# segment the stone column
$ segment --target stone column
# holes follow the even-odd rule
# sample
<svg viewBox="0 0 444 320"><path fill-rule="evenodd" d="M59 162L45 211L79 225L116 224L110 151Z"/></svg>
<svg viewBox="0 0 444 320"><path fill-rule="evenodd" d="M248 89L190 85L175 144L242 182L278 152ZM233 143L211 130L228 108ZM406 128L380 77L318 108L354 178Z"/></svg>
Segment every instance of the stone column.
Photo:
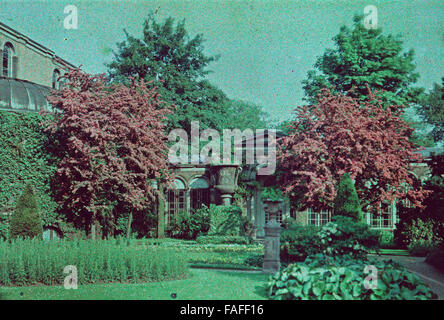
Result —
<svg viewBox="0 0 444 320"><path fill-rule="evenodd" d="M264 210L268 214L270 218L264 228L265 237L264 240L264 258L263 271L269 273L274 273L280 270L280 235L281 227L279 223L276 218L279 213L282 209L281 205L281 201L266 199L264 201Z"/></svg>
<svg viewBox="0 0 444 320"><path fill-rule="evenodd" d="M274 273L280 270L280 231L281 227L279 222L277 222L274 215L271 220L267 223L264 229L265 230L264 249L264 257L263 272L268 273Z"/></svg>

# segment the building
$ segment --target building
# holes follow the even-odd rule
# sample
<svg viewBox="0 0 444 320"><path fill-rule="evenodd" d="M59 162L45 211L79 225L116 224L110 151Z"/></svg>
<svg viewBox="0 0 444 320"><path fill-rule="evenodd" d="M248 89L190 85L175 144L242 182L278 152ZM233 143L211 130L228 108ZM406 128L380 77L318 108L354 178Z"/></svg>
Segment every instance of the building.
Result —
<svg viewBox="0 0 444 320"><path fill-rule="evenodd" d="M51 111L50 105L46 99L46 95L53 89L59 89L61 84L58 78L70 69L75 68L75 66L59 57L51 50L33 40L19 32L0 22L0 57L2 62L0 72L0 110L19 112L37 112L42 110ZM57 237L58 233L56 227L49 227L44 229L44 237L49 239ZM11 212L3 212L8 216Z"/></svg>
<svg viewBox="0 0 444 320"><path fill-rule="evenodd" d="M0 56L2 60L0 79L0 109L23 111L39 111L42 109L49 109L50 107L45 97L51 89L58 89L60 85L59 77L75 66L64 60L58 56L51 50L33 40L19 32L0 22Z"/></svg>

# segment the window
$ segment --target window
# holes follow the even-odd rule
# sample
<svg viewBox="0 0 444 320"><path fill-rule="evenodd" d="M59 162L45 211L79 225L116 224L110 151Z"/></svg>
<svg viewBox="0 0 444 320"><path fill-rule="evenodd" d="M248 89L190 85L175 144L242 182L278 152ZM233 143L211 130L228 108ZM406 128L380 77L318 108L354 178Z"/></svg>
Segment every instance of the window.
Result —
<svg viewBox="0 0 444 320"><path fill-rule="evenodd" d="M191 189L190 196L190 201L191 199L190 205L191 209L195 209L194 210L202 208L203 205L209 206L210 204L210 198L209 185L206 179L201 177L192 180L190 184Z"/></svg>
<svg viewBox="0 0 444 320"><path fill-rule="evenodd" d="M326 210L322 210L319 212L314 212L310 209L307 209L306 214L307 212L307 224L309 225L318 226L322 226L326 224L331 221L331 212Z"/></svg>
<svg viewBox="0 0 444 320"><path fill-rule="evenodd" d="M14 49L11 43L6 43L3 49L3 76L8 77L13 77L13 61Z"/></svg>
<svg viewBox="0 0 444 320"><path fill-rule="evenodd" d="M172 223L175 216L181 211L186 210L186 195L185 184L181 180L177 179L174 182L174 189L168 190L167 198L168 204L168 209L167 222L169 226Z"/></svg>
<svg viewBox="0 0 444 320"><path fill-rule="evenodd" d="M369 214L369 223L372 228L379 229L394 229L395 227L396 222L395 215L395 205L393 204L389 205L387 210L379 214L373 213Z"/></svg>
<svg viewBox="0 0 444 320"><path fill-rule="evenodd" d="M60 81L59 79L60 75L61 75L59 70L57 69L56 68L53 72L52 84L52 88L57 90L60 89Z"/></svg>

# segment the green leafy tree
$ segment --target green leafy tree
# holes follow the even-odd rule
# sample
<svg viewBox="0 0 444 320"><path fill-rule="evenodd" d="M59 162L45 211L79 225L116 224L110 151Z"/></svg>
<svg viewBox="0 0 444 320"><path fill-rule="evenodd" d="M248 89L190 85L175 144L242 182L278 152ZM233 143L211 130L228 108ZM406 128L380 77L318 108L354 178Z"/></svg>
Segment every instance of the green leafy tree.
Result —
<svg viewBox="0 0 444 320"><path fill-rule="evenodd" d="M350 217L357 221L363 222L363 217L359 200L356 190L349 174L345 172L342 176L339 183L337 194L334 201L334 215L338 215Z"/></svg>
<svg viewBox="0 0 444 320"><path fill-rule="evenodd" d="M432 133L435 142L437 142L444 139L444 78L443 76L441 85L435 83L432 90L427 94L424 95L421 100L420 103L419 113L426 122L434 126Z"/></svg>
<svg viewBox="0 0 444 320"><path fill-rule="evenodd" d="M42 221L39 212L37 202L34 192L30 184L27 184L22 194L19 198L14 212L11 219L10 224L10 237L15 238L19 237L26 238L42 237L43 229L42 225Z"/></svg>
<svg viewBox="0 0 444 320"><path fill-rule="evenodd" d="M363 25L361 16L355 16L353 28L342 26L339 33L333 39L336 45L335 49L327 49L325 53L317 59L314 70L309 71L307 79L302 82L307 102L314 103L320 89L326 87L332 87L334 91L342 93L364 101L368 95L367 84L372 92L385 90L379 95L390 105L405 105L411 102L416 102L423 89L412 86L420 76L415 72L414 55L413 49L404 53L402 41L398 37L383 34L381 28L375 29L366 29Z"/></svg>
<svg viewBox="0 0 444 320"><path fill-rule="evenodd" d="M189 132L192 120L200 121L201 129L209 128L220 129L221 124L230 115L226 105L229 101L225 94L219 89L212 85L205 77L209 72L207 68L210 62L217 60L218 56L208 56L204 54L203 37L200 33L191 39L187 32L184 19L176 24L173 18L169 17L162 23L157 22L151 14L144 22L143 35L140 39L130 35L125 31L127 39L118 44L118 51L114 53L114 61L108 64L110 77L115 81L127 83L128 76L146 80L149 86L158 87L160 95L163 100L176 106L175 112L169 115L168 129L181 127Z"/></svg>

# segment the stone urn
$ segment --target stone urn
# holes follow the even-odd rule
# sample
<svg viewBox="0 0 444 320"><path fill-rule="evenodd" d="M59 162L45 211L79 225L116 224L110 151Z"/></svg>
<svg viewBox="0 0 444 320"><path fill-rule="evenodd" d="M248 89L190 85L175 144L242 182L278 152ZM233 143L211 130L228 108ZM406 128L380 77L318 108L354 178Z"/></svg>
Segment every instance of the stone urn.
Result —
<svg viewBox="0 0 444 320"><path fill-rule="evenodd" d="M283 201L284 200L278 199L280 200L275 199L271 199L265 198L264 200L263 198L264 210L269 216L271 222L272 219L276 220L280 210L281 210L280 206Z"/></svg>
<svg viewBox="0 0 444 320"><path fill-rule="evenodd" d="M213 166L213 170L215 170L215 176L216 180L215 187L221 194L222 201L223 205L231 205L232 198L236 188L237 184L238 177L241 169L238 164L218 164Z"/></svg>

